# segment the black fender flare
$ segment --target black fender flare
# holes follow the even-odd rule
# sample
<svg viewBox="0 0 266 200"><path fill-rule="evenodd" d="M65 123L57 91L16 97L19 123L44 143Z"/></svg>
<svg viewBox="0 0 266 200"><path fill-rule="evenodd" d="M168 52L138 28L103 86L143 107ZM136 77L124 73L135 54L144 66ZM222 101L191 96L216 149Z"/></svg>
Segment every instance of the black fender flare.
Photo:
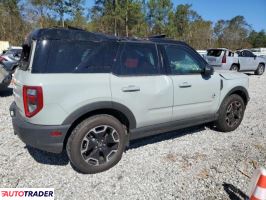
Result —
<svg viewBox="0 0 266 200"><path fill-rule="evenodd" d="M242 93L245 95L245 99L244 100L246 104L247 104L250 99L249 94L247 90L247 89L242 86L239 86L235 87L229 91L225 97L225 98L238 91L244 92Z"/></svg>
<svg viewBox="0 0 266 200"><path fill-rule="evenodd" d="M65 125L73 124L75 121L84 115L91 112L104 109L112 109L120 112L124 114L127 118L129 122L129 128L132 129L136 128L136 120L134 115L130 109L124 105L116 102L108 101L101 101L99 102L98 102L87 104L79 108L70 114L66 117L62 124Z"/></svg>
<svg viewBox="0 0 266 200"><path fill-rule="evenodd" d="M220 106L221 106L225 99L230 96L230 95L235 93L238 92L242 92L244 95L244 99L243 99L246 105L250 99L247 89L242 86L237 86L233 88L232 88L225 96L221 102Z"/></svg>

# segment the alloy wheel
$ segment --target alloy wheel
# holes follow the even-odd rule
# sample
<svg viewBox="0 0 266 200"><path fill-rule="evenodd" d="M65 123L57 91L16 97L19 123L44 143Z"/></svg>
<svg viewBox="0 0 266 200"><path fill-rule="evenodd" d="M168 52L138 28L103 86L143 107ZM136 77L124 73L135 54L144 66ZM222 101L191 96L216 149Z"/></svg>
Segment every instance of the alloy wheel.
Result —
<svg viewBox="0 0 266 200"><path fill-rule="evenodd" d="M243 113L243 109L242 104L238 101L235 101L231 102L227 108L226 112L226 116L225 120L227 124L229 127L233 127L237 125L240 121L242 117Z"/></svg>
<svg viewBox="0 0 266 200"><path fill-rule="evenodd" d="M94 128L88 131L88 132L84 137L81 143L80 152L85 162L91 165L98 166L96 165L101 165L106 163L115 155L118 150L120 140L119 135L116 130L112 127L108 125L102 125Z"/></svg>

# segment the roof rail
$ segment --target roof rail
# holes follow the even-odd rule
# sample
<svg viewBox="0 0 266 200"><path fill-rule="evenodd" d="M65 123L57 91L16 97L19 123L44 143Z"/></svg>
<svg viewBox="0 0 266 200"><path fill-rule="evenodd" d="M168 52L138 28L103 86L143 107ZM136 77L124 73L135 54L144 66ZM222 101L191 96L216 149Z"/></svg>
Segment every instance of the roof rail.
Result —
<svg viewBox="0 0 266 200"><path fill-rule="evenodd" d="M147 37L149 38L166 38L166 34L161 34L159 35L155 35Z"/></svg>

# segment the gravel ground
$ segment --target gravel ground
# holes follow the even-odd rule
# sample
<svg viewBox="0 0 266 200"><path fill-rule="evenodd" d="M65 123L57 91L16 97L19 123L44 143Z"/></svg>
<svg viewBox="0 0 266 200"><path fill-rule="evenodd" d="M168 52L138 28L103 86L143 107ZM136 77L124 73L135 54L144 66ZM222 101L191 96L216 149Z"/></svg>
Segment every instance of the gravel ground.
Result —
<svg viewBox="0 0 266 200"><path fill-rule="evenodd" d="M54 187L56 199L159 199L244 199L250 182L249 176L251 176L256 166L265 166L266 139L265 135L266 125L266 75L260 76L250 75L250 99L242 124L236 131L228 133L220 133L212 130L205 126L199 126L156 136L132 142L129 148L124 154L122 160L113 168L100 174L88 175L80 174L73 170L65 153L58 155L43 152L26 146L14 135L8 110L13 98L11 89L0 94L0 187Z"/></svg>

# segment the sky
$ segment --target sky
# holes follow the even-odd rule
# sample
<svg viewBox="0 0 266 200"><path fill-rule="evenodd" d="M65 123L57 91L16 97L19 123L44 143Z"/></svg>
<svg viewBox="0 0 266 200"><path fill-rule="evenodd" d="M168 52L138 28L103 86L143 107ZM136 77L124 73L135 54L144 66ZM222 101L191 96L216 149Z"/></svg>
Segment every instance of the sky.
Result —
<svg viewBox="0 0 266 200"><path fill-rule="evenodd" d="M266 0L172 0L174 7L179 4L192 4L192 9L196 11L199 15L203 17L203 19L213 21L214 23L220 19L228 20L238 15L244 16L248 24L250 24L254 30L259 31L263 29L266 30ZM92 6L95 0L86 0L86 6Z"/></svg>

